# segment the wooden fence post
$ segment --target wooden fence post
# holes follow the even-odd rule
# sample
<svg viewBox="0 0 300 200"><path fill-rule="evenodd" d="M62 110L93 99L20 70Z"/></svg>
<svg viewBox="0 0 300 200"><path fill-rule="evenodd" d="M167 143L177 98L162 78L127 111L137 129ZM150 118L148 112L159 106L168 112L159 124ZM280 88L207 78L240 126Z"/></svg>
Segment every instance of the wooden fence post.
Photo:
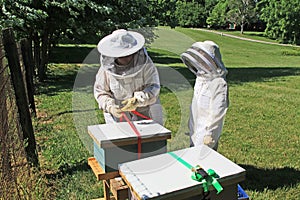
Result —
<svg viewBox="0 0 300 200"><path fill-rule="evenodd" d="M25 74L27 87L27 91L29 106L31 109L34 116L36 116L36 112L34 98L34 89L35 91L33 80L34 61L33 60L32 48L31 45L27 39L22 39L20 45L21 43L21 50L24 64L25 68Z"/></svg>
<svg viewBox="0 0 300 200"><path fill-rule="evenodd" d="M3 29L3 42L6 55L11 74L11 78L12 80L16 98L16 103L18 110L23 136L23 140L28 144L25 144L25 150L28 162L35 167L39 167L38 157L36 149L36 143L30 113L26 96L25 86L23 81L19 58L18 55L17 46L15 40L14 34L11 28Z"/></svg>
<svg viewBox="0 0 300 200"><path fill-rule="evenodd" d="M6 97L7 97L6 85L8 81L9 76L5 76L5 68L3 65L3 61L4 57L2 49L2 42L0 37L0 123L1 121L0 130L0 152L1 158L0 165L2 174L1 175L0 180L3 181L3 180L7 182L11 181L12 172L11 167L11 163L9 151L8 131L9 127L8 126L8 118L7 101ZM1 192L3 191L0 191L0 198L1 196Z"/></svg>

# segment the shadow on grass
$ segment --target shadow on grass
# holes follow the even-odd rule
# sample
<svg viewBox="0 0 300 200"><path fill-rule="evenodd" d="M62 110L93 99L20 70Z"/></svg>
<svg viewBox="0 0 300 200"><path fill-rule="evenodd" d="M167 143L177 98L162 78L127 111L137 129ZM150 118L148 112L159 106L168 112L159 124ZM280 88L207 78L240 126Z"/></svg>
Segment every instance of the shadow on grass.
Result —
<svg viewBox="0 0 300 200"><path fill-rule="evenodd" d="M228 72L227 79L229 84L242 84L248 82L264 82L271 78L286 76L290 76L299 75L300 73L300 68L290 68L292 67L286 68L264 68L260 67L262 68L228 68ZM188 80L191 85L194 85L195 81L195 77L189 70L189 69L181 67L172 67L180 73Z"/></svg>
<svg viewBox="0 0 300 200"><path fill-rule="evenodd" d="M272 68L268 67L256 67L254 68L229 68L228 70L228 74L227 79L229 83L236 84L240 84L246 82L262 82L267 81L267 79L284 76L290 76L299 75L300 73L300 68L296 68L288 67L285 68L279 67Z"/></svg>
<svg viewBox="0 0 300 200"><path fill-rule="evenodd" d="M60 92L67 92L72 90L73 88L74 80L76 76L77 75L70 76L72 75L62 75L58 76L54 76L56 77L48 76L47 75L47 79L43 81L44 82L38 84L38 89L36 93L41 94L45 94L49 96L53 96Z"/></svg>
<svg viewBox="0 0 300 200"><path fill-rule="evenodd" d="M228 74L227 79L230 84L242 84L246 82L260 82L267 81L271 78L283 76L300 75L300 68L286 67L288 68L280 67L254 67L252 68L228 68ZM67 70L61 72L51 71L44 83L43 83L39 89L40 93L43 93L49 95L54 95L58 92L63 91L70 91L73 89L75 80L78 72L78 68ZM96 49L87 47L56 47L52 53L50 61L58 63L81 63L87 55L91 52L95 53ZM174 55L170 56L164 53L150 52L149 53L154 62L159 64L159 66L166 66L170 64L175 64L182 65L182 61L180 60L179 56ZM84 82L85 86L89 85L92 87L94 80L96 74L98 69L97 67L87 67L85 70L81 71L81 75L86 77L87 82ZM195 82L195 75L190 72L188 68L184 67L176 66L171 67L176 70L183 75L186 80L193 86ZM96 56L91 57L97 57L93 62L99 58Z"/></svg>
<svg viewBox="0 0 300 200"><path fill-rule="evenodd" d="M246 170L246 180L242 183L241 184L243 188L249 190L262 191L266 188L273 190L280 188L286 187L290 187L299 183L300 181L300 171L297 170L289 167L280 168L268 169L257 168L257 167L250 165L239 165L242 167Z"/></svg>
<svg viewBox="0 0 300 200"><path fill-rule="evenodd" d="M49 60L50 63L82 63L86 57L87 56L96 48L90 47L84 47L76 46L78 47L71 46L67 47L63 46L64 47L56 47L52 49Z"/></svg>
<svg viewBox="0 0 300 200"><path fill-rule="evenodd" d="M79 162L74 164L67 164L61 165L57 171L55 172L46 173L45 175L47 179L60 179L67 175L71 175L77 173L75 172L86 171L90 171L91 169L86 160L83 160Z"/></svg>
<svg viewBox="0 0 300 200"><path fill-rule="evenodd" d="M234 84L241 84L247 82L262 82L267 81L267 79L284 76L289 76L300 75L300 68L294 67L250 67L244 68L227 68L228 72L227 79L229 83ZM167 56L164 54L155 53L151 53L153 61L162 65L176 64L182 63L181 59L179 58ZM188 80L191 85L194 85L195 79L195 75L186 67L175 67L171 67L179 72Z"/></svg>
<svg viewBox="0 0 300 200"><path fill-rule="evenodd" d="M300 68L228 68L229 73L227 79L229 84L242 84L248 82L264 82L271 78L286 76L294 76L300 74ZM74 71L71 75L71 73L64 75L63 74L57 75L48 75L45 81L39 85L39 93L50 95L54 95L59 92L65 91L69 91L73 90L74 82L76 78L77 72ZM190 72L189 69L182 67L171 67L176 70L183 75L186 80L193 86L195 82L195 75ZM89 85L85 85L92 87L94 82L94 80L97 70L95 67L91 67L91 69L85 71L86 75L83 76L91 77L87 81Z"/></svg>
<svg viewBox="0 0 300 200"><path fill-rule="evenodd" d="M300 68L286 67L252 67L254 68L248 67L250 68L228 68L229 73L227 77L228 81L233 84L239 84L245 82L267 81L265 79L282 76L300 75ZM52 52L50 56L50 63L81 63L85 60L86 56L90 54L91 58L88 59L88 60L97 64L99 61L99 54L95 48L89 47L75 47L73 46L67 47L55 47ZM166 65L174 64L178 64L182 65L182 62L179 56L175 54L170 56L171 52L159 52L149 51L148 53L154 62L162 66ZM179 72L193 85L196 77L185 67L171 67L175 69ZM68 74L68 76L61 75L62 80L66 80L75 79L76 74L75 72L72 74ZM48 77L50 82L52 77ZM56 76L57 80L60 78Z"/></svg>
<svg viewBox="0 0 300 200"><path fill-rule="evenodd" d="M245 35L254 36L264 37L264 32L246 32L248 31L244 32ZM276 40L273 41L276 42Z"/></svg>
<svg viewBox="0 0 300 200"><path fill-rule="evenodd" d="M175 54L173 57L172 55L172 57L166 54L162 54L154 52L149 52L149 55L151 58L155 63L166 64L171 64L182 63L182 62L179 56Z"/></svg>
<svg viewBox="0 0 300 200"><path fill-rule="evenodd" d="M70 69L70 70L65 68L63 69L57 69L51 70L51 72L47 74L47 78L41 83L39 83L38 88L38 93L45 94L49 96L51 96L55 95L60 92L66 92L71 91L75 88L76 89L80 88L93 87L93 85L95 81L95 77L98 70L98 67L82 67L80 70L81 75L80 76L84 78L84 80L80 80L76 82L76 78L79 72L79 67L75 67L74 69L73 65Z"/></svg>

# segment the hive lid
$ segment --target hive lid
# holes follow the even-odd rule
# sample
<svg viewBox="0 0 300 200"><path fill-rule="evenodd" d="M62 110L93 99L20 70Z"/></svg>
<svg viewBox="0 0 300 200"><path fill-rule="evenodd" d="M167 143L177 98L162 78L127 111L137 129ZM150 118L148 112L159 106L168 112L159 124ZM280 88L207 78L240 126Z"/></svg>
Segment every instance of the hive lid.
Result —
<svg viewBox="0 0 300 200"><path fill-rule="evenodd" d="M172 153L167 153L129 162L123 163L119 165L119 173L136 195L137 194L141 199L155 199L170 198L176 196L192 194L196 195L201 193L201 182L196 181L191 178L192 172L188 167L184 165L182 160L192 166L200 165L204 170L213 169L220 177L218 180L223 187L229 185L237 184L245 179L246 171L242 168L219 153L204 145L200 145L200 146L179 150ZM178 155L177 159L172 156L172 154Z"/></svg>
<svg viewBox="0 0 300 200"><path fill-rule="evenodd" d="M99 146L99 147L104 148L115 146L121 146L133 144L136 144L138 136L137 135L132 128L127 122L118 122L120 123L106 124L101 124L88 126L88 133ZM142 120L140 121L133 121L134 125L140 134L141 136L142 142L148 142L162 140L171 139L171 131L167 129L161 125L157 123L152 120Z"/></svg>

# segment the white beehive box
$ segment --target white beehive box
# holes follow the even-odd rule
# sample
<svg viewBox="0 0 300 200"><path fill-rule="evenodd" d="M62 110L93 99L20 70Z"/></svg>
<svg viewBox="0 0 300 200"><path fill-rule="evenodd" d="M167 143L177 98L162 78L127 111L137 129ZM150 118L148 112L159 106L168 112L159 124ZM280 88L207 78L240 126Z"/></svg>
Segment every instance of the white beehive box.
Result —
<svg viewBox="0 0 300 200"><path fill-rule="evenodd" d="M138 137L130 125L126 122L118 122L120 123L107 124L103 124L88 126L88 131L89 135L93 138L94 144L94 156L104 171L105 172L110 172L118 170L118 164L138 159ZM141 120L132 122L138 131L141 136L141 142L142 146L141 150L141 158L143 158L167 152L167 139L171 139L171 132L167 129L152 120Z"/></svg>
<svg viewBox="0 0 300 200"><path fill-rule="evenodd" d="M119 172L121 176L131 190L131 194L133 194L135 199L167 199L171 200L196 199L203 199L203 190L202 183L194 180L191 178L192 172L184 163L185 162L192 166L200 165L205 170L212 169L219 175L218 182L222 185L223 189L219 194L216 194L215 190L211 185L209 188L211 195L211 200L238 200L237 189L237 184L245 179L246 171L242 168L215 151L204 145L189 148L173 152L177 157L177 158L168 153L163 154L139 160L124 163L119 166Z"/></svg>

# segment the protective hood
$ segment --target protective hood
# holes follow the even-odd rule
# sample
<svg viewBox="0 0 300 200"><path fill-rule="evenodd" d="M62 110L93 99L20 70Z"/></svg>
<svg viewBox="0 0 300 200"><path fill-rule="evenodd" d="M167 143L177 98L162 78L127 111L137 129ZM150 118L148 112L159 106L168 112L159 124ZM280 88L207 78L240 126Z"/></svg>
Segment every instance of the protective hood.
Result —
<svg viewBox="0 0 300 200"><path fill-rule="evenodd" d="M144 47L137 52L132 56L134 56L130 63L127 65L118 65L116 61L117 57L110 57L102 55L100 57L100 61L101 65L108 73L112 74L115 78L120 79L128 78L129 77L133 77L142 70L145 65L149 62L149 58Z"/></svg>
<svg viewBox="0 0 300 200"><path fill-rule="evenodd" d="M227 70L225 66L222 61L221 54L218 45L211 41L205 41L203 42L198 42L194 43L191 47L187 49L187 51L181 54L181 58L185 65L196 75L202 75L208 77L221 77L226 76L227 72Z"/></svg>

